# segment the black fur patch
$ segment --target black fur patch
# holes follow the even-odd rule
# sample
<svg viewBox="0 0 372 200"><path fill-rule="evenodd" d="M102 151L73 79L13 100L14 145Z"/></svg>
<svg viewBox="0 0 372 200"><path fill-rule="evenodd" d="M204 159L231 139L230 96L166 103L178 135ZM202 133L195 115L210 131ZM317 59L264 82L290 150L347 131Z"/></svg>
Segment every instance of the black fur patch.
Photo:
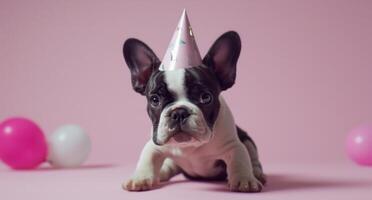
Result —
<svg viewBox="0 0 372 200"><path fill-rule="evenodd" d="M186 69L185 74L185 87L188 99L194 104L201 110L208 125L211 130L218 115L220 107L220 103L218 97L221 91L216 77L214 73L211 69L201 66L195 67ZM212 98L211 102L207 104L200 103L200 98L203 93L207 93L211 94Z"/></svg>
<svg viewBox="0 0 372 200"><path fill-rule="evenodd" d="M245 142L247 140L248 140L253 144L256 149L257 147L253 140L245 131L240 128L241 127L236 126L237 128L237 133L240 140L240 141Z"/></svg>

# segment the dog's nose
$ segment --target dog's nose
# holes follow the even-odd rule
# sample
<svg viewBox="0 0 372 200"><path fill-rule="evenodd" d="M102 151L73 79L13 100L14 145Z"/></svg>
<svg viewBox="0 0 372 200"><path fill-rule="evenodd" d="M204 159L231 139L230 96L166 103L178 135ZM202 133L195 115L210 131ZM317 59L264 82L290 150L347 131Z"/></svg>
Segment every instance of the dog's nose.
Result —
<svg viewBox="0 0 372 200"><path fill-rule="evenodd" d="M175 123L181 123L183 124L190 115L189 111L185 108L176 108L176 109L172 111L170 115L170 119Z"/></svg>

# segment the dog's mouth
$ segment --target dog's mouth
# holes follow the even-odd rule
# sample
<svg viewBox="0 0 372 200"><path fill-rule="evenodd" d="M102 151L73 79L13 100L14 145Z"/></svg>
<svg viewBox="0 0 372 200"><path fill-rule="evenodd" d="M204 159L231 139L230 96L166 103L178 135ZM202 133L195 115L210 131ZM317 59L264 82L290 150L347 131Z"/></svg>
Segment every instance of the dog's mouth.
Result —
<svg viewBox="0 0 372 200"><path fill-rule="evenodd" d="M190 134L182 132L180 133L178 133L172 136L172 137L175 141L179 143L188 142L192 140L193 138Z"/></svg>
<svg viewBox="0 0 372 200"><path fill-rule="evenodd" d="M208 133L209 133L208 129L203 122L203 119L195 116L187 118L188 119L184 121L180 121L176 123L171 120L166 121L163 125L159 130L155 143L162 145L172 145L183 146L203 144L203 143L207 142Z"/></svg>
<svg viewBox="0 0 372 200"><path fill-rule="evenodd" d="M189 128L183 124L177 124L168 128L169 134L167 141L168 139L168 141L173 139L175 142L180 143L184 143L196 140L198 140L196 137L197 134L194 133L187 129Z"/></svg>
<svg viewBox="0 0 372 200"><path fill-rule="evenodd" d="M170 134L165 143L166 144L186 144L200 141L200 139L194 134L186 132L181 132L183 131L179 132Z"/></svg>

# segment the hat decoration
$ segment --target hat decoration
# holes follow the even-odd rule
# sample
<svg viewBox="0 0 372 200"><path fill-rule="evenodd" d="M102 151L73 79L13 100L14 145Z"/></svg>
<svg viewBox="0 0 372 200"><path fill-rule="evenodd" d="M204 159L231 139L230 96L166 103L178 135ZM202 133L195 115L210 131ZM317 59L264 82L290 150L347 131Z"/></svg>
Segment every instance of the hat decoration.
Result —
<svg viewBox="0 0 372 200"><path fill-rule="evenodd" d="M193 32L185 9L183 11L177 27L174 33L170 43L161 64L159 69L162 71L180 69L184 68L188 68L201 65L202 64L202 60L195 40L195 36Z"/></svg>

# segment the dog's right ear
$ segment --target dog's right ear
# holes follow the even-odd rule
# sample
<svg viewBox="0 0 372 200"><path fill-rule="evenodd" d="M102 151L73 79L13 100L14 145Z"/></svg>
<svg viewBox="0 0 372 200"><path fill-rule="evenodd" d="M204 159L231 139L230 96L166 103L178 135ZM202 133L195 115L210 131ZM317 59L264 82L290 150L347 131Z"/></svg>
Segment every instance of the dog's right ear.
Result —
<svg viewBox="0 0 372 200"><path fill-rule="evenodd" d="M131 38L126 40L123 46L123 53L125 61L129 68L131 73L132 88L136 91L144 96L147 83L153 71L159 67L160 63L159 59L155 54L146 44L139 40L134 38Z"/></svg>

